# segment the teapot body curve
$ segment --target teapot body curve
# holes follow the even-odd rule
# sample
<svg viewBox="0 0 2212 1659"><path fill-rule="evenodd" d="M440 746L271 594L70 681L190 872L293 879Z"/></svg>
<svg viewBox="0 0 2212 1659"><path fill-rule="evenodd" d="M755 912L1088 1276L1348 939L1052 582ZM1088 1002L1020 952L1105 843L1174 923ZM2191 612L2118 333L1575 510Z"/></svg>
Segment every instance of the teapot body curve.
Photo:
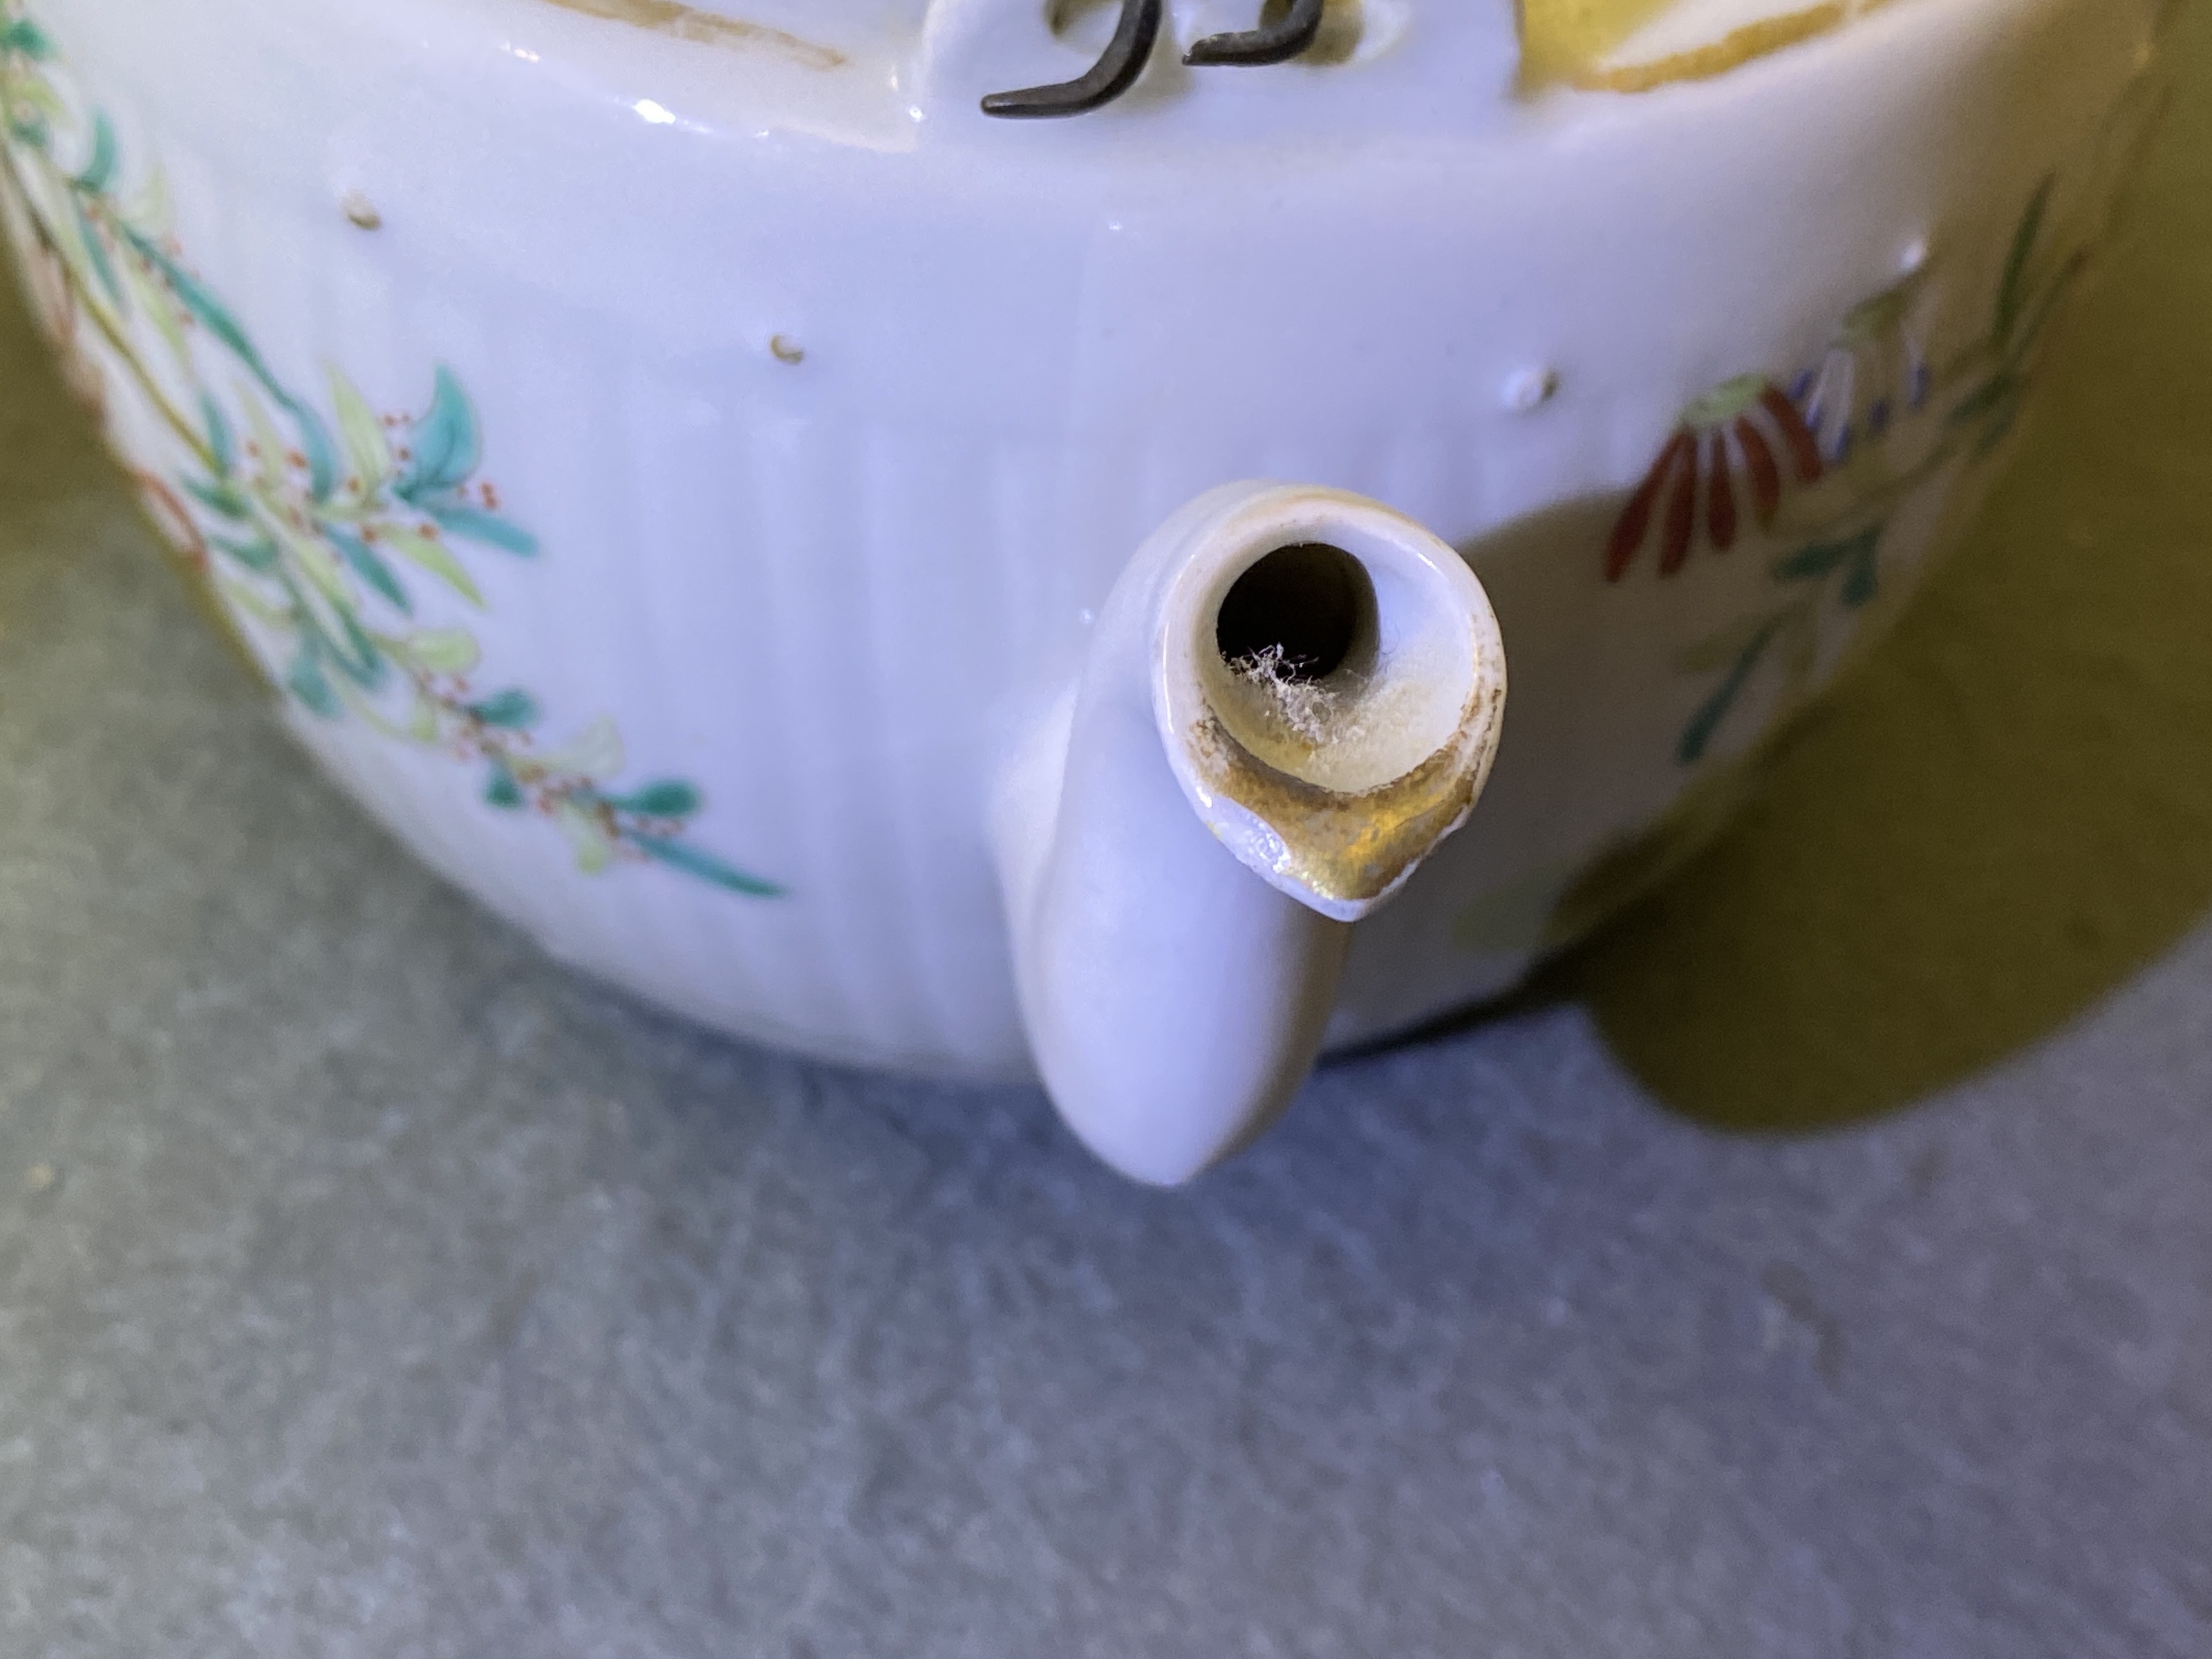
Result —
<svg viewBox="0 0 2212 1659"><path fill-rule="evenodd" d="M1770 736L1879 633L1984 485L2156 103L2157 0L1902 0L1726 74L1629 93L1519 88L1510 6L1370 0L1327 61L1193 70L1164 51L1113 106L1064 123L992 121L979 97L1081 69L1097 46L1007 3L913 0L809 32L806 8L544 0L124 7L114 0L0 0L0 89L14 120L0 201L33 300L171 544L213 594L327 771L430 864L573 963L714 1025L822 1056L947 1075L1024 1076L1034 1066L990 805L1027 733L1076 680L1132 554L1188 502L1237 480L1273 479L1373 501L1458 551L1487 592L1512 670L1512 702L1480 803L1353 932L1330 984L1328 1043L1368 1042L1503 991L1677 860L1725 817ZM1166 9L1171 45L1240 26L1241 8L1194 0Z"/></svg>

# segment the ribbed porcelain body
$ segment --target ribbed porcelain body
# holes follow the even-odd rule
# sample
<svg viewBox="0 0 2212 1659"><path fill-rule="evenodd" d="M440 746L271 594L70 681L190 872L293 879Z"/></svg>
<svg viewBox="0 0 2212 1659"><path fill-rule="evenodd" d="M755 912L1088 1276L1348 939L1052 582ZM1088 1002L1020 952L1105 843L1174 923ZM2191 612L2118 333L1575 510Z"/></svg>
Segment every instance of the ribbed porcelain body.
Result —
<svg viewBox="0 0 2212 1659"><path fill-rule="evenodd" d="M410 568L408 627L466 626L477 646L465 698L526 688L541 750L610 718L629 783L683 780L681 840L773 896L635 850L675 831L648 823L599 871L535 798L504 805L475 739L415 740L288 695L301 740L409 846L563 957L712 1024L822 1054L969 1075L1027 1068L983 818L1009 737L1075 672L1094 611L1146 534L1188 498L1240 477L1323 484L1381 499L1462 549L1497 605L1514 680L1503 754L1475 817L1356 939L1332 1038L1368 1039L1501 990L1717 822L1763 738L1893 611L1982 479L2141 129L2159 6L2148 0L1901 0L1842 31L1712 79L1638 94L1514 92L1510 8L1498 0L1415 0L1368 9L1375 39L1349 62L1200 74L1165 63L1122 105L1061 125L987 121L980 93L1081 66L1025 6L910 6L879 31L800 46L757 31L658 28L536 0L29 0L77 133L96 110L112 124L115 193L167 179L169 246L248 336L257 361L337 431L325 370L336 366L375 410L422 416L441 367L465 392L501 518L526 530L532 556L450 534L482 605ZM186 486L198 470L104 337L50 304L101 376L110 432L200 554L225 526ZM1622 520L1686 420L1696 452L1687 543L1663 466L1640 538ZM218 403L255 377L200 317L188 347ZM244 632L281 684L295 647L281 621L240 612ZM1814 478L1789 426L1741 376L1771 386L1820 449ZM1764 526L1766 478L1738 428L1747 419L1780 475L1780 512ZM114 306L125 344L155 352L155 332ZM1173 22L1187 34L1239 9L1190 5Z"/></svg>

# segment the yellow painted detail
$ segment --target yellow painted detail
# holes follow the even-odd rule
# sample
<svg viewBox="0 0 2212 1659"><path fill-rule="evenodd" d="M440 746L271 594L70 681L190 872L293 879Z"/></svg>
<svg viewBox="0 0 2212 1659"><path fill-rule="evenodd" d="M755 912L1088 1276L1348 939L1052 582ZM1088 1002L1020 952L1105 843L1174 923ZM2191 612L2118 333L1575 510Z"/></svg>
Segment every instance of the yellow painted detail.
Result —
<svg viewBox="0 0 2212 1659"><path fill-rule="evenodd" d="M1676 82L1712 78L1771 53L1822 35L1887 3L1889 0L1820 0L1820 3L1786 8L1720 31L1711 40L1646 58L1635 56L1637 36L1670 11L1695 0L1522 0L1522 82L1528 88L1564 83L1584 89L1636 93Z"/></svg>
<svg viewBox="0 0 2212 1659"><path fill-rule="evenodd" d="M1641 27L1664 12L1674 0L1522 0L1522 73L1525 82L1537 85L1575 81L1592 66L1605 62Z"/></svg>
<svg viewBox="0 0 2212 1659"><path fill-rule="evenodd" d="M548 0L564 9L601 19L624 23L699 44L770 50L814 70L835 70L848 62L844 53L768 26L708 11L674 0Z"/></svg>

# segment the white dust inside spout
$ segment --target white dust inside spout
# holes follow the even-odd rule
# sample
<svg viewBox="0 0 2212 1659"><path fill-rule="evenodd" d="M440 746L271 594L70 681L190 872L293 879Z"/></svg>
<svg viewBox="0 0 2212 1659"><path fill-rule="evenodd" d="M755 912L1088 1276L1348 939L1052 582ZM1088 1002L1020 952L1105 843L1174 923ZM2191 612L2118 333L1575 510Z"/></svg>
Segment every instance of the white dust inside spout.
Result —
<svg viewBox="0 0 2212 1659"><path fill-rule="evenodd" d="M1431 678L1396 660L1346 666L1322 678L1314 678L1280 645L1270 645L1228 664L1240 695L1235 725L1249 749L1277 769L1322 788L1348 793L1362 793L1413 767L1440 744L1440 734L1431 728L1437 688Z"/></svg>

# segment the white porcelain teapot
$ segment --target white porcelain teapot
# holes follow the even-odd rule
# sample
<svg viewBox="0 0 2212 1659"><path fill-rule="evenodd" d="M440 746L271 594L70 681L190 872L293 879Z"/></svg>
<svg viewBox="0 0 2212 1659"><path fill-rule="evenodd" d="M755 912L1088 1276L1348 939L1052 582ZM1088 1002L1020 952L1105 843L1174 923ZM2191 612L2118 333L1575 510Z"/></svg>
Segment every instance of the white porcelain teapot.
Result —
<svg viewBox="0 0 2212 1659"><path fill-rule="evenodd" d="M169 541L284 699L296 732L331 774L430 863L568 960L713 1024L818 1055L965 1077L1040 1074L1078 1134L1121 1170L1164 1184L1191 1177L1264 1128L1324 1046L1374 1040L1501 991L1693 848L1741 794L1762 744L1894 611L1987 477L2156 104L2157 0L0 0L1 204L32 295Z"/></svg>

